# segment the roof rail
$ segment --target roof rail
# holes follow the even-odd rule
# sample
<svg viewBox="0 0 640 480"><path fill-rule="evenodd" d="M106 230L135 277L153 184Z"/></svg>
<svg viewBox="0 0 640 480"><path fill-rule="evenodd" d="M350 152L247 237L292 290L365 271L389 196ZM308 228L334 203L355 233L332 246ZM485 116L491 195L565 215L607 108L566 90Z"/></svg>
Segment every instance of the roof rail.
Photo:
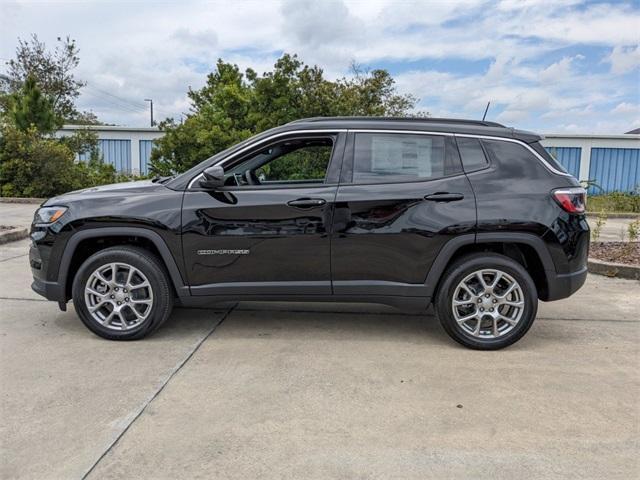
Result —
<svg viewBox="0 0 640 480"><path fill-rule="evenodd" d="M334 117L314 117L295 120L288 124L293 124L307 122L334 121L348 120L361 121L392 121L405 122L428 123L441 123L482 126L506 128L505 126L496 122L466 119L451 118L417 117L387 117L365 116L338 116Z"/></svg>

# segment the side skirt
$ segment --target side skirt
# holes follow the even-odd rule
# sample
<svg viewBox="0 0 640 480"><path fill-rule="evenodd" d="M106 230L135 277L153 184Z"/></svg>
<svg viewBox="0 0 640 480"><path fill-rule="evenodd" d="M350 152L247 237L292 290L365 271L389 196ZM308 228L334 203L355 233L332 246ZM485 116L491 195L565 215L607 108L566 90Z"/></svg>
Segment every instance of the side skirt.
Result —
<svg viewBox="0 0 640 480"><path fill-rule="evenodd" d="M181 297L177 299L177 306L194 307L202 307L211 306L220 303L247 301L292 302L320 302L367 303L382 304L391 306L407 312L426 312L431 302L431 297L413 296L390 296L368 295L268 295L257 295L203 295L187 297Z"/></svg>

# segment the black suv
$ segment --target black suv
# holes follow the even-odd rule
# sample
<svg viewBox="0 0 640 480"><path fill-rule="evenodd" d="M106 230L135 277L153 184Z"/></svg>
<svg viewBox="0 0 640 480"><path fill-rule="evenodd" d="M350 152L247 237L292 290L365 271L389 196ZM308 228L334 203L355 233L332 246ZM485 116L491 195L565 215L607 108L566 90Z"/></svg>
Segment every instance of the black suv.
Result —
<svg viewBox="0 0 640 480"><path fill-rule="evenodd" d="M432 302L446 332L466 347L494 350L514 343L526 333L536 316L538 302L565 298L580 288L586 279L589 230L584 214L586 192L540 145L541 136L490 122L443 119L361 118L306 118L259 134L174 177L105 186L70 193L47 200L36 213L31 232L30 262L34 278L32 289L64 308L72 298L77 314L89 329L107 339L140 339L160 326L168 317L174 304L195 305L220 301L257 300L375 302L424 312Z"/></svg>

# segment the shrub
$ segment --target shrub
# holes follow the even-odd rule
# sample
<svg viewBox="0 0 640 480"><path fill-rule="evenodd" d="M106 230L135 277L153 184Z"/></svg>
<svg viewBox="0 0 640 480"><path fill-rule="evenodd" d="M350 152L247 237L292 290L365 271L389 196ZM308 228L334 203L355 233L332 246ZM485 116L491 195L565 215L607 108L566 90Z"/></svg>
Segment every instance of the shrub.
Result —
<svg viewBox="0 0 640 480"><path fill-rule="evenodd" d="M623 212L627 213L631 212L640 213L640 195L634 193L618 192L613 192L608 194L589 196L587 200L587 210L592 212L597 211L618 212Z"/></svg>
<svg viewBox="0 0 640 480"><path fill-rule="evenodd" d="M2 130L0 140L0 180L2 196L31 197L50 197L74 190L105 184L129 180L126 176L118 175L112 165L102 163L94 154L89 162L74 162L75 155L67 142L40 135L34 127L22 132L15 128L5 126Z"/></svg>

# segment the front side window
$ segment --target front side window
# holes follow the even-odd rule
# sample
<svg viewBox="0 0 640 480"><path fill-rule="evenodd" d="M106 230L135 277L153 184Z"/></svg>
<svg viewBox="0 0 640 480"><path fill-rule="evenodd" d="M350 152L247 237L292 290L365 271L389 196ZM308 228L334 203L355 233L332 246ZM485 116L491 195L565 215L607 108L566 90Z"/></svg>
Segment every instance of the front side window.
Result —
<svg viewBox="0 0 640 480"><path fill-rule="evenodd" d="M418 181L442 177L453 173L445 154L445 138L437 136L409 134L357 133L355 137L354 166L353 179L354 183L377 183Z"/></svg>
<svg viewBox="0 0 640 480"><path fill-rule="evenodd" d="M282 185L304 183L323 183L327 172L333 149L333 138L308 138L306 139L291 139L273 144L243 159L239 164L232 167L225 174L226 179L225 184L233 186L258 185Z"/></svg>

